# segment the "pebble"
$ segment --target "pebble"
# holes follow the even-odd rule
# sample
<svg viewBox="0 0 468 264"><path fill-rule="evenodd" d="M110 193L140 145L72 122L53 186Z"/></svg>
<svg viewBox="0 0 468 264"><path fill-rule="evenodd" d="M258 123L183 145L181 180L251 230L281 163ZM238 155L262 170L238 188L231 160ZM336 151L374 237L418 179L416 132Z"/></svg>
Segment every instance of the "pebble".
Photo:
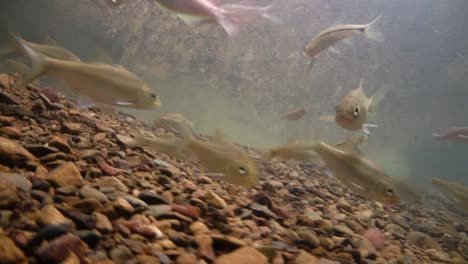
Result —
<svg viewBox="0 0 468 264"><path fill-rule="evenodd" d="M60 187L68 185L73 185L80 188L84 181L79 170L73 162L67 162L60 165L49 173L45 178L50 181L54 184Z"/></svg>
<svg viewBox="0 0 468 264"><path fill-rule="evenodd" d="M209 190L205 192L205 201L207 204L219 209L223 209L227 207L227 203L219 196L214 192L211 190Z"/></svg>
<svg viewBox="0 0 468 264"><path fill-rule="evenodd" d="M9 237L7 237L3 230L0 227L0 263L21 263L26 260L26 258L24 254L15 244Z"/></svg>
<svg viewBox="0 0 468 264"><path fill-rule="evenodd" d="M101 232L106 233L111 232L113 231L113 227L109 219L104 215L98 212L94 212L93 214L96 220L95 225L96 229Z"/></svg>
<svg viewBox="0 0 468 264"><path fill-rule="evenodd" d="M67 234L56 238L48 243L44 243L37 249L36 253L37 257L46 263L57 263L62 261L66 259L71 251L78 256L83 256L87 253L89 249L86 243L83 242L78 236L71 234Z"/></svg>
<svg viewBox="0 0 468 264"><path fill-rule="evenodd" d="M49 140L48 142L49 146L55 147L56 148L61 151L65 153L71 153L72 151L71 147L68 144L66 139L60 136L52 136Z"/></svg>
<svg viewBox="0 0 468 264"><path fill-rule="evenodd" d="M255 249L251 247L246 246L238 249L230 253L217 257L214 264L240 264L238 263L247 264L268 264L268 259L264 255ZM305 262L301 262L301 264L305 264ZM312 263L306 263L309 264L314 264Z"/></svg>
<svg viewBox="0 0 468 264"><path fill-rule="evenodd" d="M29 192L30 191L32 187L32 183L24 176L20 174L14 173L0 173L0 181L6 181L16 186L21 189L25 192Z"/></svg>
<svg viewBox="0 0 468 264"><path fill-rule="evenodd" d="M112 203L115 209L127 214L130 214L134 212L135 210L134 208L128 201L121 197L119 197Z"/></svg>
<svg viewBox="0 0 468 264"><path fill-rule="evenodd" d="M51 204L46 204L48 205L43 206L41 210L38 213L37 218L37 222L41 225L45 226L52 225L71 225L72 221L65 217L55 206Z"/></svg>
<svg viewBox="0 0 468 264"><path fill-rule="evenodd" d="M82 197L85 198L94 198L101 202L101 203L105 203L109 201L109 200L105 194L95 188L92 187L88 185L86 185L81 188L79 192Z"/></svg>
<svg viewBox="0 0 468 264"><path fill-rule="evenodd" d="M107 176L101 176L97 181L100 188L102 191L102 188L108 187L112 187L119 191L123 192L124 193L128 193L129 191L128 187L115 177Z"/></svg>
<svg viewBox="0 0 468 264"><path fill-rule="evenodd" d="M191 223L189 228L192 234L196 235L205 234L210 234L211 232L209 228L202 222L198 221Z"/></svg>
<svg viewBox="0 0 468 264"><path fill-rule="evenodd" d="M141 192L138 196L139 199L145 202L149 205L170 204L169 203L169 202L165 197L154 192L148 191L143 191L145 192Z"/></svg>

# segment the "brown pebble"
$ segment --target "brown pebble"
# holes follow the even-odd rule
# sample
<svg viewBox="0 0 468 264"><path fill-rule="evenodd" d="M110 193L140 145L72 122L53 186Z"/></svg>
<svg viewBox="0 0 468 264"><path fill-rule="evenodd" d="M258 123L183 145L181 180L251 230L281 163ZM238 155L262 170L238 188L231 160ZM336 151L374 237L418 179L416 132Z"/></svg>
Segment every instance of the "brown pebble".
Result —
<svg viewBox="0 0 468 264"><path fill-rule="evenodd" d="M82 241L78 236L69 233L53 240L48 243L44 243L37 249L36 254L40 259L46 263L55 263L60 262L66 259L71 251L78 256L84 256L87 252L89 250L87 244Z"/></svg>
<svg viewBox="0 0 468 264"><path fill-rule="evenodd" d="M178 256L176 260L176 264L196 264L198 263L198 259L197 258L194 254L190 254L182 253L182 254Z"/></svg>
<svg viewBox="0 0 468 264"><path fill-rule="evenodd" d="M63 164L62 164L50 172L49 173L46 177L46 179L52 182L58 186L74 185L75 186L80 187L83 183L83 179L79 170L75 165L73 162L67 162Z"/></svg>
<svg viewBox="0 0 468 264"><path fill-rule="evenodd" d="M217 257L214 264L268 264L268 259L264 255L255 249L251 247L242 247L230 253ZM306 264L312 264L311 262Z"/></svg>
<svg viewBox="0 0 468 264"><path fill-rule="evenodd" d="M51 146L54 147L65 153L71 153L72 151L71 147L68 145L67 140L62 137L58 136L54 136L50 138L48 143L50 147Z"/></svg>
<svg viewBox="0 0 468 264"><path fill-rule="evenodd" d="M22 262L26 260L26 258L24 254L15 244L9 237L7 237L3 230L3 229L0 228L0 263L14 264L15 263L24 263Z"/></svg>
<svg viewBox="0 0 468 264"><path fill-rule="evenodd" d="M8 126L9 127L4 127L0 128L0 133L4 134L11 138L20 138L22 134L22 132L18 129L17 128Z"/></svg>
<svg viewBox="0 0 468 264"><path fill-rule="evenodd" d="M212 246L213 242L212 238L208 235L203 234L199 235L198 235L194 238L198 246L198 254L200 257L209 261L214 261L215 257L215 255L214 250Z"/></svg>

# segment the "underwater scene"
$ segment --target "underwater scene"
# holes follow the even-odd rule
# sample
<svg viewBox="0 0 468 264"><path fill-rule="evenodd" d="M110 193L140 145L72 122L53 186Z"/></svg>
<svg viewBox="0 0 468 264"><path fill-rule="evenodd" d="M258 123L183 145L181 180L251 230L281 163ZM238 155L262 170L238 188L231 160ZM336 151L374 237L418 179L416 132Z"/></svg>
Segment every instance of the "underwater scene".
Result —
<svg viewBox="0 0 468 264"><path fill-rule="evenodd" d="M371 264L468 263L468 0L31 0L0 1L0 263L198 264L334 264Z"/></svg>

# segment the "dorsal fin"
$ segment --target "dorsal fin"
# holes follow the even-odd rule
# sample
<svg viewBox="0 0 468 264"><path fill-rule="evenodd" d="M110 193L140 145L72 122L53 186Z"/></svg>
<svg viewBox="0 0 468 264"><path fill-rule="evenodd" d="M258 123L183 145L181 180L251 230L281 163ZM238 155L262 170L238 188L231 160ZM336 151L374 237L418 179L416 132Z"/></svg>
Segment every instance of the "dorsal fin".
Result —
<svg viewBox="0 0 468 264"><path fill-rule="evenodd" d="M49 45L60 46L57 41L55 41L47 32L44 36L44 40L43 42L44 44Z"/></svg>

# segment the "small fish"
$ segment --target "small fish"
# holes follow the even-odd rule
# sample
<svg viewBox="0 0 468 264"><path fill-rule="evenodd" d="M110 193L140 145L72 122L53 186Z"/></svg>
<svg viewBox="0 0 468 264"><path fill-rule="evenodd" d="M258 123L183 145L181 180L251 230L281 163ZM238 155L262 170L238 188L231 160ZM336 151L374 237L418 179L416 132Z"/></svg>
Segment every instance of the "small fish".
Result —
<svg viewBox="0 0 468 264"><path fill-rule="evenodd" d="M315 36L306 46L304 50L304 55L310 58L309 71L312 67L316 56L323 51L330 48L335 44L340 41L349 37L356 36L356 35L365 34L369 39L377 41L383 41L383 36L380 32L376 31L373 27L376 23L382 16L378 16L378 17L368 24L362 25L339 25L330 27L322 31Z"/></svg>
<svg viewBox="0 0 468 264"><path fill-rule="evenodd" d="M30 82L44 75L49 75L61 80L68 84L74 90L81 95L78 100L78 107L85 108L94 106L96 102L111 106L118 106L139 109L152 109L159 108L161 104L157 96L143 80L119 65L95 64L65 60L59 60L44 55L31 48L22 38L17 37L17 40L24 52L32 62L32 70L19 87L24 87Z"/></svg>
<svg viewBox="0 0 468 264"><path fill-rule="evenodd" d="M369 160L362 156L340 150L320 141L316 145L316 151L323 160L326 165L332 172L338 180L339 180L352 191L368 199L375 200L385 204L398 204L400 200L395 188L391 182L390 177L388 176Z"/></svg>
<svg viewBox="0 0 468 264"><path fill-rule="evenodd" d="M357 137L353 138L350 138L344 141L341 141L335 144L335 147L345 152L352 153L354 153L362 156L363 154L358 147L361 144L367 141L368 139L368 135L364 134L362 134Z"/></svg>
<svg viewBox="0 0 468 264"><path fill-rule="evenodd" d="M281 161L292 160L304 162L313 161L317 161L318 159L317 155L315 152L315 142L312 142L295 140L286 144L273 148L266 152L263 159L268 160Z"/></svg>
<svg viewBox="0 0 468 264"><path fill-rule="evenodd" d="M164 115L154 122L154 125L159 128L162 128L168 132L175 133L184 138L188 137L192 134L193 130L193 123L189 122L184 116L178 113L172 113Z"/></svg>
<svg viewBox="0 0 468 264"><path fill-rule="evenodd" d="M375 106L382 100L385 95L387 91L386 89L381 89L377 91L374 95L369 98L364 94L362 87L363 79L361 79L360 82L359 87L351 91L346 95L342 98L338 105L335 106L335 122L341 127L348 130L355 131L362 129L366 134L369 134L367 127L375 127L375 125L365 124L367 120L369 114L373 111Z"/></svg>
<svg viewBox="0 0 468 264"><path fill-rule="evenodd" d="M444 196L456 204L456 206L467 212L468 212L468 187L460 183L453 182L441 180L442 179L433 178L432 183L436 188L444 194Z"/></svg>
<svg viewBox="0 0 468 264"><path fill-rule="evenodd" d="M24 48L21 46L26 45L31 49L47 57L54 58L54 59L72 61L78 62L81 61L79 57L70 51L61 46L57 45L50 44L51 40L46 40L48 44L39 44L27 41L23 39L19 36L12 34L12 36L16 41L16 48L23 52L24 52ZM26 54L27 58L29 56Z"/></svg>
<svg viewBox="0 0 468 264"><path fill-rule="evenodd" d="M141 130L137 129L133 129L132 136L133 134L134 140L126 145L130 147L141 146L148 146L152 151L163 153L167 155L178 159L187 160L189 159L189 152L187 152L186 143L187 142L182 139L172 135L167 135L162 137L156 138L152 138L145 136Z"/></svg>
<svg viewBox="0 0 468 264"><path fill-rule="evenodd" d="M17 60L10 59L6 59L4 63L7 69L18 73L23 77L29 72L30 72L30 67L24 63L21 62ZM40 81L38 80L36 80L32 83L35 85L40 85Z"/></svg>
<svg viewBox="0 0 468 264"><path fill-rule="evenodd" d="M439 141L444 141L458 143L468 143L468 127L450 127L439 133L433 133L432 136L434 140Z"/></svg>
<svg viewBox="0 0 468 264"><path fill-rule="evenodd" d="M269 15L270 10L276 3L276 1L269 5L264 7L251 6L235 5L217 6L208 0L155 0L161 7L169 10L177 14L177 16L187 24L192 25L204 22L215 22L221 26L229 36L234 36L238 31L239 26L249 16L261 16L273 20L271 15Z"/></svg>
<svg viewBox="0 0 468 264"><path fill-rule="evenodd" d="M282 114L281 113L280 119L284 119L292 121L296 121L300 119L305 116L305 115L308 110L308 108L306 107L296 107L289 110Z"/></svg>
<svg viewBox="0 0 468 264"><path fill-rule="evenodd" d="M220 173L225 176L220 178L227 182L244 186L249 188L259 184L257 167L255 161L251 158L246 150L226 140L223 134L218 130L210 142L197 139L191 136L188 141L188 147L192 154L194 159L200 163L209 173Z"/></svg>

